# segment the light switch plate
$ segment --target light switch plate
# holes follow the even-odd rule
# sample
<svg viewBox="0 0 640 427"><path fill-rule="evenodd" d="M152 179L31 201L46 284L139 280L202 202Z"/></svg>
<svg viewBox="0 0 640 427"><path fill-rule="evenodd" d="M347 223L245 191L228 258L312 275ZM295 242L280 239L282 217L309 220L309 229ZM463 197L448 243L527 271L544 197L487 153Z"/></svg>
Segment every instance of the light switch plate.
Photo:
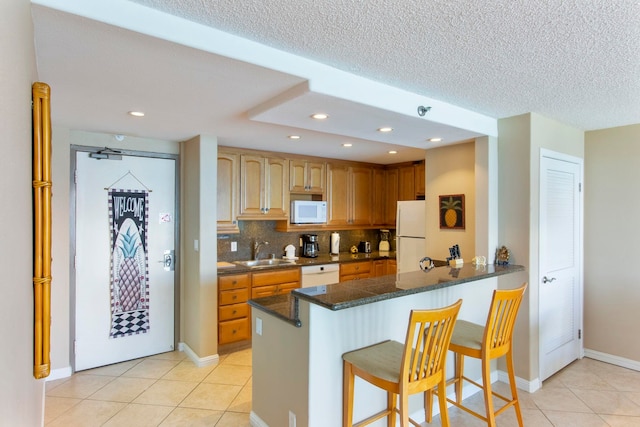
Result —
<svg viewBox="0 0 640 427"><path fill-rule="evenodd" d="M237 243L236 241L232 241L231 243L230 241L230 251L232 252L236 252L237 250Z"/></svg>
<svg viewBox="0 0 640 427"><path fill-rule="evenodd" d="M256 319L256 334L261 336L262 334L262 319L258 317Z"/></svg>

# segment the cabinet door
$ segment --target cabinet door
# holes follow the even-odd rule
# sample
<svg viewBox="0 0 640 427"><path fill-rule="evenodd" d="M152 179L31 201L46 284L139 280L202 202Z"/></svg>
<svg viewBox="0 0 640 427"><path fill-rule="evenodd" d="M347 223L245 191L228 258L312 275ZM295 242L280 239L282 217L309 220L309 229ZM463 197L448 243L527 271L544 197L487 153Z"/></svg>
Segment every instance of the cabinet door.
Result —
<svg viewBox="0 0 640 427"><path fill-rule="evenodd" d="M388 259L386 263L386 270L385 274L389 275L392 274L396 274L397 272L397 261L394 259Z"/></svg>
<svg viewBox="0 0 640 427"><path fill-rule="evenodd" d="M348 189L349 177L349 167L344 165L327 164L327 202L328 207L327 220L327 224L332 225L345 225L349 224L349 193Z"/></svg>
<svg viewBox="0 0 640 427"><path fill-rule="evenodd" d="M240 216L259 217L265 214L263 196L265 189L265 165L264 158L260 156L241 155L241 197Z"/></svg>
<svg viewBox="0 0 640 427"><path fill-rule="evenodd" d="M399 168L399 189L398 200L406 201L407 200L415 200L415 173L413 165L408 166L404 166Z"/></svg>
<svg viewBox="0 0 640 427"><path fill-rule="evenodd" d="M373 169L373 188L372 195L373 199L372 203L373 207L372 212L372 223L375 225L386 225L386 204L387 192L386 188L387 184L386 175L386 171L382 169Z"/></svg>
<svg viewBox="0 0 640 427"><path fill-rule="evenodd" d="M368 167L351 167L351 198L350 196L351 214L350 223L354 225L372 225L372 168Z"/></svg>
<svg viewBox="0 0 640 427"><path fill-rule="evenodd" d="M219 152L217 164L217 225L218 233L224 233L239 232L237 223L238 207L238 190L240 178L238 171L239 156L235 154Z"/></svg>
<svg viewBox="0 0 640 427"><path fill-rule="evenodd" d="M291 192L299 193L303 193L307 192L307 174L306 170L307 162L303 160L289 160L290 187L289 188Z"/></svg>
<svg viewBox="0 0 640 427"><path fill-rule="evenodd" d="M373 262L373 272L372 276L374 277L378 277L383 276L386 274L386 260L376 260L374 261Z"/></svg>
<svg viewBox="0 0 640 427"><path fill-rule="evenodd" d="M307 182L306 184L309 192L315 194L323 194L325 189L325 169L326 171L325 163L319 162L307 162Z"/></svg>
<svg viewBox="0 0 640 427"><path fill-rule="evenodd" d="M288 184L289 182L289 165L285 159L271 158L265 158L265 198L264 207L266 210L264 215L270 219L288 219L289 206L288 208L289 200Z"/></svg>
<svg viewBox="0 0 640 427"><path fill-rule="evenodd" d="M415 192L417 197L425 196L425 189L426 185L425 178L425 163L423 162L414 166L415 170Z"/></svg>
<svg viewBox="0 0 640 427"><path fill-rule="evenodd" d="M399 173L397 168L395 168L386 170L386 189L385 212L385 222L386 224L395 226L396 222L396 218L398 195L398 187L399 183L398 181Z"/></svg>

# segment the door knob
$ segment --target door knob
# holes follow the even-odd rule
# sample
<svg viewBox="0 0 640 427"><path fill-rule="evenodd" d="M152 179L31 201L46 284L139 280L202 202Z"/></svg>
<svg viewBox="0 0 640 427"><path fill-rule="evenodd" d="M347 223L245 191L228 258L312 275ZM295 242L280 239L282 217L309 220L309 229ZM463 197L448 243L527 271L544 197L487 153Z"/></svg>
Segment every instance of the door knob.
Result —
<svg viewBox="0 0 640 427"><path fill-rule="evenodd" d="M548 283L552 282L557 279L555 277L549 278L548 279L545 275L542 280L543 283Z"/></svg>

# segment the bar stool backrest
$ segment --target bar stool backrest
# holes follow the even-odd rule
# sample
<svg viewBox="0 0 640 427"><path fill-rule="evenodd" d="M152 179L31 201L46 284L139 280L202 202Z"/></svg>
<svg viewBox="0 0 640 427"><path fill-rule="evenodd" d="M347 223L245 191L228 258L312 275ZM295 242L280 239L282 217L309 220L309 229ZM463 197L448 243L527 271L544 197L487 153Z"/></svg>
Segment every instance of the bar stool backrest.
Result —
<svg viewBox="0 0 640 427"><path fill-rule="evenodd" d="M519 308L527 286L526 284L520 288L509 290L495 290L493 296L491 306L485 328L484 333L482 351L485 352L489 359L500 357L508 352L511 346L514 327Z"/></svg>

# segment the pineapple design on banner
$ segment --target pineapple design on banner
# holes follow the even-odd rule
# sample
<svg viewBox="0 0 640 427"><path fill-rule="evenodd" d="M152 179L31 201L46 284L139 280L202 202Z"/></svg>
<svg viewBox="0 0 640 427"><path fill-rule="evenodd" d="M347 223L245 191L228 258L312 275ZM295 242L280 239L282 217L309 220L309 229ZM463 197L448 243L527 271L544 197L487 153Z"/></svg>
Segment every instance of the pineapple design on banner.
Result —
<svg viewBox="0 0 640 427"><path fill-rule="evenodd" d="M440 229L465 229L464 206L464 194L459 194L457 195L451 195L439 196L440 210Z"/></svg>
<svg viewBox="0 0 640 427"><path fill-rule="evenodd" d="M146 241L148 226L148 192L135 190L109 190L109 213L111 241L111 315L112 320L110 336L114 338L147 332L149 328L149 312L148 257Z"/></svg>

